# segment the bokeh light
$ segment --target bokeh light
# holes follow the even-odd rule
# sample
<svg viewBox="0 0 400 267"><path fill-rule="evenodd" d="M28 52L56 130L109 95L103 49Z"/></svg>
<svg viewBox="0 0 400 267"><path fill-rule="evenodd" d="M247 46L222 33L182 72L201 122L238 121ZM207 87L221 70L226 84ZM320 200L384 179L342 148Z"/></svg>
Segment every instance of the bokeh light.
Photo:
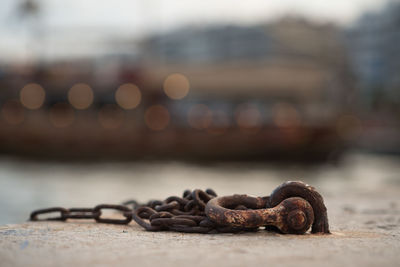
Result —
<svg viewBox="0 0 400 267"><path fill-rule="evenodd" d="M177 100L184 98L188 93L190 88L190 85L188 80L184 75L177 73L175 73L170 75L164 80L163 87L164 91L168 97L172 99Z"/></svg>
<svg viewBox="0 0 400 267"><path fill-rule="evenodd" d="M202 104L197 104L190 108L190 109L188 113L188 122L190 126L194 128L199 130L208 128L211 124L213 119L213 115L212 112L206 105Z"/></svg>
<svg viewBox="0 0 400 267"><path fill-rule="evenodd" d="M98 120L101 126L106 129L116 129L120 127L123 123L125 119L125 115L123 110L122 110L116 105L111 104L107 104L102 107L99 111L98 116Z"/></svg>
<svg viewBox="0 0 400 267"><path fill-rule="evenodd" d="M69 104L65 103L57 103L51 107L49 113L49 117L50 121L54 127L59 128L64 128L69 126L74 122L75 118L74 110L73 110Z"/></svg>
<svg viewBox="0 0 400 267"><path fill-rule="evenodd" d="M168 126L170 119L170 115L168 111L164 106L160 105L154 105L147 108L147 109L145 113L145 122L147 126L151 129L156 131L160 131L164 129Z"/></svg>
<svg viewBox="0 0 400 267"><path fill-rule="evenodd" d="M75 108L81 110L87 109L93 102L94 95L92 89L89 85L83 83L79 83L77 84L76 84L72 87L71 88L68 93L68 99L71 105Z"/></svg>
<svg viewBox="0 0 400 267"><path fill-rule="evenodd" d="M124 109L128 109L127 110L136 108L140 103L141 101L141 93L139 89L136 85L130 83L126 83L126 84L121 85L117 90L115 94L115 99L118 105Z"/></svg>
<svg viewBox="0 0 400 267"><path fill-rule="evenodd" d="M45 100L46 93L42 86L38 84L34 83L29 83L22 88L20 92L20 100L23 106L27 108L32 110L39 109L43 104Z"/></svg>
<svg viewBox="0 0 400 267"><path fill-rule="evenodd" d="M1 113L4 120L8 123L12 125L16 125L22 123L24 120L24 109L20 102L16 100L8 100L3 106L1 110Z"/></svg>
<svg viewBox="0 0 400 267"><path fill-rule="evenodd" d="M279 127L295 127L299 126L301 122L301 118L299 113L296 108L292 105L288 103L285 103L281 102L283 103L278 103L273 106L273 112L274 120L275 124Z"/></svg>
<svg viewBox="0 0 400 267"><path fill-rule="evenodd" d="M244 130L248 130L252 129L253 130L258 129L261 125L262 121L261 114L259 110L255 105L249 104L243 104L238 106L235 116L237 124L240 128Z"/></svg>

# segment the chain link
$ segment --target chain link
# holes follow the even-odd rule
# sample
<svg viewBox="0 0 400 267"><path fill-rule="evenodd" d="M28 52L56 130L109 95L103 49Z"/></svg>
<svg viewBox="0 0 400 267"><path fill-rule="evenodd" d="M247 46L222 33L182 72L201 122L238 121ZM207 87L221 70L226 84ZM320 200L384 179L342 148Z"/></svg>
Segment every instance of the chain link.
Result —
<svg viewBox="0 0 400 267"><path fill-rule="evenodd" d="M65 221L69 219L94 219L97 223L118 224L128 224L133 220L148 231L164 231L169 230L190 233L236 232L250 229L225 226L220 226L208 219L204 211L206 205L209 200L217 196L214 190L208 189L205 191L197 189L192 191L185 190L182 197L175 196L167 197L164 201L156 200L149 201L145 204L141 204L135 200L128 200L119 205L102 204L92 208L67 208L57 207L37 210L31 213L30 221ZM102 218L102 211L106 209L113 210L120 213L125 217L124 219L106 218ZM54 217L39 218L39 215L51 214L57 212L61 215Z"/></svg>
<svg viewBox="0 0 400 267"><path fill-rule="evenodd" d="M69 210L61 207L52 207L54 208L49 208L37 210L31 213L30 218L31 221L64 221L68 218ZM39 219L38 216L42 214L56 213L54 212L59 212L60 214L60 216L56 217L48 217L44 219Z"/></svg>

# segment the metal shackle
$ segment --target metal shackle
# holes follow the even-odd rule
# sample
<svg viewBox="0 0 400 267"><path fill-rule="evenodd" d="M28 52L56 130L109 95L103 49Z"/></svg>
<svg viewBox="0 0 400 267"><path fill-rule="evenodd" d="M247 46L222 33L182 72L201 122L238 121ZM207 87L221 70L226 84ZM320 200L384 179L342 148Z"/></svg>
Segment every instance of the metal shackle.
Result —
<svg viewBox="0 0 400 267"><path fill-rule="evenodd" d="M273 208L264 208L268 205L269 198L255 197L244 195L233 195L231 196L218 197L210 200L206 205L205 212L208 218L215 223L222 225L228 225L246 228L252 228L264 226L276 226L282 233L297 234L303 234L310 228L314 221L314 214L313 209L309 202L299 197L292 197L284 200ZM244 206L250 209L241 210L233 209L238 206Z"/></svg>

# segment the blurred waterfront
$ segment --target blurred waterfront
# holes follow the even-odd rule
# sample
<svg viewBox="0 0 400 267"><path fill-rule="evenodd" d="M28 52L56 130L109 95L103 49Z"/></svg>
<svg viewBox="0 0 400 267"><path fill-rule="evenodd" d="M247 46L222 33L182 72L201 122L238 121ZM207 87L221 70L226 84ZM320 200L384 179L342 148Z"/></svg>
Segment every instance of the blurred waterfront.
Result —
<svg viewBox="0 0 400 267"><path fill-rule="evenodd" d="M242 266L271 264L305 266L398 266L400 253L400 101L400 0L250 0L244 1L212 0L0 0L0 231L0 265L45 266L131 265L148 266L152 264L178 266L190 262L196 265ZM291 180L300 180L315 187L325 200L332 236L285 236L267 232L212 235L191 235L147 232L133 222L127 226L100 225L91 220L70 220L66 223L25 222L33 210L49 207L91 208L99 204L120 204L124 201L134 199L141 203L180 194L185 190L213 188L219 196L237 194L268 196L279 184Z"/></svg>
<svg viewBox="0 0 400 267"><path fill-rule="evenodd" d="M313 0L295 1L249 1L232 6L231 1L153 1L3 0L0 7L0 224L24 221L31 209L56 205L71 206L94 205L100 202L117 202L133 197L141 201L181 193L183 189L213 187L219 194L244 193L264 195L285 180L300 179L322 188L323 195L349 193L355 187L361 195L399 189L400 121L400 1L363 0L326 2Z"/></svg>
<svg viewBox="0 0 400 267"><path fill-rule="evenodd" d="M194 2L185 8L173 10L176 14L174 27L148 17L137 17L150 27L132 22L121 22L110 12L107 18L100 16L100 12L117 6L93 1L85 3L74 2L65 10L61 9L63 1L53 2L45 0L23 0L14 2L4 1L3 20L13 23L0 29L4 48L0 53L0 154L47 159L129 159L133 160L154 159L227 160L282 159L316 161L337 161L347 149L356 147L372 151L400 153L400 82L398 75L400 68L398 55L400 6L399 1L385 1L366 10L362 3L348 4L346 11L355 8L351 19L340 17L338 10L343 7L332 3L332 11L337 18L316 18L313 12L316 4L309 0L303 13L293 13L290 3L281 3L286 11L275 17L267 12L250 23L251 13L227 20L179 20L192 12L197 13ZM83 8L91 6L93 12L90 30L72 23L66 14L82 20ZM112 33L99 26L117 20ZM163 5L157 8L154 3L142 8L154 11L168 9ZM259 15L256 6L265 7L261 2L248 8ZM211 4L203 15L212 14ZM128 1L120 0L120 4L128 5ZM56 21L53 15L58 13L60 17ZM141 5L137 3L135 13ZM234 8L228 12L236 14ZM170 6L179 5L173 1Z"/></svg>
<svg viewBox="0 0 400 267"><path fill-rule="evenodd" d="M200 189L213 188L220 195L228 195L236 193L243 193L261 196L269 195L276 186L287 180L301 180L317 187L325 199L329 210L332 205L340 209L351 209L352 200L367 209L371 206L367 196L381 196L381 203L374 203L382 206L391 205L399 205L398 200L385 196L394 196L400 194L400 161L399 157L354 153L347 155L339 165L324 164L320 165L282 164L275 164L264 162L242 163L225 163L202 165L177 162L138 162L134 163L124 162L83 164L75 163L54 163L23 161L4 157L0 161L0 224L19 223L27 220L30 212L37 208L53 206L74 207L92 207L101 203L118 203L133 198L143 202L152 199L163 199L172 195L180 195L186 189Z"/></svg>

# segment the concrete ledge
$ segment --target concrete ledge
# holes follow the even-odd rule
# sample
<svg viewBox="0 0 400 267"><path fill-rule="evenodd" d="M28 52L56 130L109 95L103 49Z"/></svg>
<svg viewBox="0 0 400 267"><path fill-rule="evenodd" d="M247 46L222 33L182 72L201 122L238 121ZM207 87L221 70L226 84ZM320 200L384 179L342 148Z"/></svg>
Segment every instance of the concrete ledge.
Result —
<svg viewBox="0 0 400 267"><path fill-rule="evenodd" d="M1 266L122 266L249 266L253 265L302 266L396 266L400 260L400 248L398 223L390 229L375 227L370 227L373 223L365 224L356 231L342 225L339 230L334 226L332 235L282 235L261 230L255 233L223 234L212 235L192 234L185 234L173 232L147 232L134 223L126 226L98 224L90 221L84 222L71 221L67 222L33 222L15 225L0 226L0 252ZM360 222L360 217L354 216L346 210L341 213L347 221L351 216Z"/></svg>

